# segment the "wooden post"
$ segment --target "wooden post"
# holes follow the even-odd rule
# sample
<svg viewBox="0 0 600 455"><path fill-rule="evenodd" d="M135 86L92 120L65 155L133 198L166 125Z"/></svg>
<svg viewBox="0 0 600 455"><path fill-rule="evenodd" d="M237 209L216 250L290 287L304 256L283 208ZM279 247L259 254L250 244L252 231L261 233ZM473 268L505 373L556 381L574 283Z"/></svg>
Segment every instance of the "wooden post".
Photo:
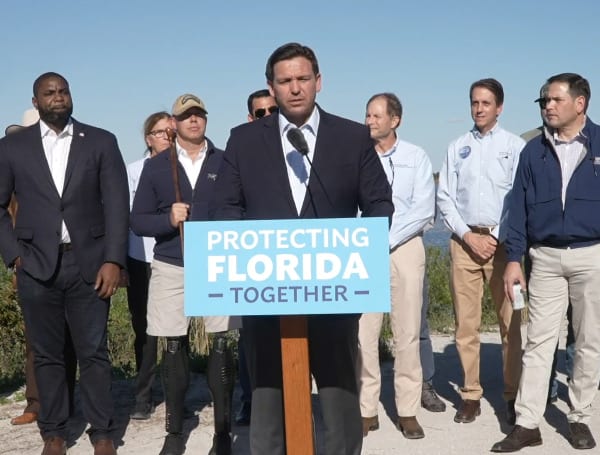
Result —
<svg viewBox="0 0 600 455"><path fill-rule="evenodd" d="M307 316L281 316L280 321L283 383L284 411L285 418L286 450L286 455L314 455L315 451L314 442L311 396L311 379L309 365L307 330Z"/></svg>

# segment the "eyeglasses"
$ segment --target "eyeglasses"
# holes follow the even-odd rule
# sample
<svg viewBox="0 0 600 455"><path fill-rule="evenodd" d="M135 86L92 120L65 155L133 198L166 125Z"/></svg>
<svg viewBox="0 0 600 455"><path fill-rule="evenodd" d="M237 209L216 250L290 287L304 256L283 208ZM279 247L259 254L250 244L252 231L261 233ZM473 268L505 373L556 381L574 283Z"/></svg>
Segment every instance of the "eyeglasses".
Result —
<svg viewBox="0 0 600 455"><path fill-rule="evenodd" d="M167 130L162 129L160 130L153 130L148 133L150 135L151 135L156 138L166 138L168 137Z"/></svg>
<svg viewBox="0 0 600 455"><path fill-rule="evenodd" d="M257 118L261 118L265 116L268 109L269 114L272 114L278 111L278 107L276 106L271 106L266 109L264 108L255 109L257 110L254 113L254 117Z"/></svg>

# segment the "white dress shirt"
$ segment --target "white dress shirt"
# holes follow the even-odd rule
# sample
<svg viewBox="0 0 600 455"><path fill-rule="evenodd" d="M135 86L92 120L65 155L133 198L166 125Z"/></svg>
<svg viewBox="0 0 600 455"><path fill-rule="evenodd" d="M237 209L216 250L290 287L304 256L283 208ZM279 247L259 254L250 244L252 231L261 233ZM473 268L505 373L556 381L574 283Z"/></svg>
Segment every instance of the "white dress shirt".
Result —
<svg viewBox="0 0 600 455"><path fill-rule="evenodd" d="M181 147L178 141L176 139L176 148L179 162L181 163L192 188L195 188L195 185L205 158L208 147L208 142L205 138L204 144L196 159L192 160L187 151Z"/></svg>
<svg viewBox="0 0 600 455"><path fill-rule="evenodd" d="M561 190L563 208L564 208L566 197L566 191L571 178L576 168L582 159L584 159L586 152L584 146L586 139L582 132L569 141L563 141L558 138L558 135L555 131L552 138L552 142L560 164L561 168L562 186Z"/></svg>
<svg viewBox="0 0 600 455"><path fill-rule="evenodd" d="M476 127L450 144L439 177L437 196L438 207L447 227L462 239L465 234L470 231L469 225L478 226L495 227L491 233L502 242L506 235L504 224L506 216L505 198L512 188L520 153L525 144L521 138L503 129L497 124L482 137Z"/></svg>
<svg viewBox="0 0 600 455"><path fill-rule="evenodd" d="M42 120L40 120L41 137L44 151L55 186L60 197L62 197L64 186L67 165L73 134L73 124L70 118L67 124L62 131L58 134L53 130ZM70 243L70 236L63 218L61 229L61 243Z"/></svg>
<svg viewBox="0 0 600 455"><path fill-rule="evenodd" d="M402 244L419 234L429 225L433 223L435 212L435 186L430 159L422 148L405 141L398 139L393 147L389 150L382 154L378 154L382 165L392 189L392 196L394 207L394 212L389 233L389 243L390 249Z"/></svg>
<svg viewBox="0 0 600 455"><path fill-rule="evenodd" d="M301 154L292 146L287 137L287 132L296 126L287 120L281 112L279 114L279 125L283 151L287 169L290 186L298 214L300 214L306 192L311 170L309 165ZM299 128L302 132L306 140L309 150L308 156L312 163L320 118L319 112L316 106L315 106L311 115L305 124Z"/></svg>
<svg viewBox="0 0 600 455"><path fill-rule="evenodd" d="M151 263L153 258L153 250L155 243L155 239L152 237L140 237L135 234L129 229L128 256L137 260L149 263ZM128 180L130 197L130 210L131 210L136 191L143 168L148 159L150 159L150 152L147 151L144 158L131 163L127 167Z"/></svg>

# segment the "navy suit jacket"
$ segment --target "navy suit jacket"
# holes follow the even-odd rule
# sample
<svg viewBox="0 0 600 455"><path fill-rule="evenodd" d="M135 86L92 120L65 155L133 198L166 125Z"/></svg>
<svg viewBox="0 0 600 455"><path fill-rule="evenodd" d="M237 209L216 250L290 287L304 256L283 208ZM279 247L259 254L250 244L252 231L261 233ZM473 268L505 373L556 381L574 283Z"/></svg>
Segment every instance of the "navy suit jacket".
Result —
<svg viewBox="0 0 600 455"><path fill-rule="evenodd" d="M80 123L73 119L73 136L66 169L62 198L56 189L43 148L39 123L7 136L0 140L0 253L7 266L20 256L23 270L35 278L44 281L50 279L56 270L61 239L61 224L64 218L70 236L74 254L84 280L89 283L94 282L99 269L104 262L113 262L125 268L128 236L128 186L126 170L115 136L107 131ZM7 208L13 191L19 205L14 229Z"/></svg>
<svg viewBox="0 0 600 455"><path fill-rule="evenodd" d="M260 120L240 125L232 130L227 145L217 183L211 217L219 220L248 219L334 218L356 217L359 209L363 216L379 216L391 218L394 210L390 187L366 126L320 111L320 119L308 188L300 214L297 211L290 188L279 128L278 115L272 115Z"/></svg>
<svg viewBox="0 0 600 455"><path fill-rule="evenodd" d="M181 242L178 228L171 225L170 218L171 207L175 200L175 190L172 172L170 150L166 150L147 161L142 172L133 203L130 220L132 231L139 236L153 237L157 240L153 251L156 258L173 265L183 266L183 255L181 249ZM208 145L207 152L194 188L193 189L180 162L177 163L179 179L179 184L182 201L190 205L189 221L203 221L208 220L208 209L209 201L212 196L221 162L223 151L216 148L212 142L207 139Z"/></svg>

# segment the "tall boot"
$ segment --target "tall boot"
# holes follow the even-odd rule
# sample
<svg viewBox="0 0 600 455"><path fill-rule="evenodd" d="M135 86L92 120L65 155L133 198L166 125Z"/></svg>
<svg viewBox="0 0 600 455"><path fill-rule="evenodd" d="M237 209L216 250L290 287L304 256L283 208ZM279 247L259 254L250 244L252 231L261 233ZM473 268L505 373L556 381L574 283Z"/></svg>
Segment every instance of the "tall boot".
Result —
<svg viewBox="0 0 600 455"><path fill-rule="evenodd" d="M182 337L168 337L166 341L167 345L163 357L161 372L166 408L166 430L168 434L165 439L162 449L159 455L182 455L185 451L185 446L183 434L184 406L184 401L189 382L189 366L188 343L187 335Z"/></svg>
<svg viewBox="0 0 600 455"><path fill-rule="evenodd" d="M215 434L213 438L213 445L208 455L231 455L231 427L232 401L234 381L234 364L231 350L228 346L227 339L224 332L219 332L214 335L211 350L210 348L208 367L208 384L213 400Z"/></svg>
<svg viewBox="0 0 600 455"><path fill-rule="evenodd" d="M151 415L154 411L154 405L152 397L152 387L156 370L157 349L158 337L149 335L145 335L144 343L141 349L141 354L138 358L136 350L136 357L137 375L135 385L135 406L130 416L131 419L140 420L145 420L150 419Z"/></svg>

